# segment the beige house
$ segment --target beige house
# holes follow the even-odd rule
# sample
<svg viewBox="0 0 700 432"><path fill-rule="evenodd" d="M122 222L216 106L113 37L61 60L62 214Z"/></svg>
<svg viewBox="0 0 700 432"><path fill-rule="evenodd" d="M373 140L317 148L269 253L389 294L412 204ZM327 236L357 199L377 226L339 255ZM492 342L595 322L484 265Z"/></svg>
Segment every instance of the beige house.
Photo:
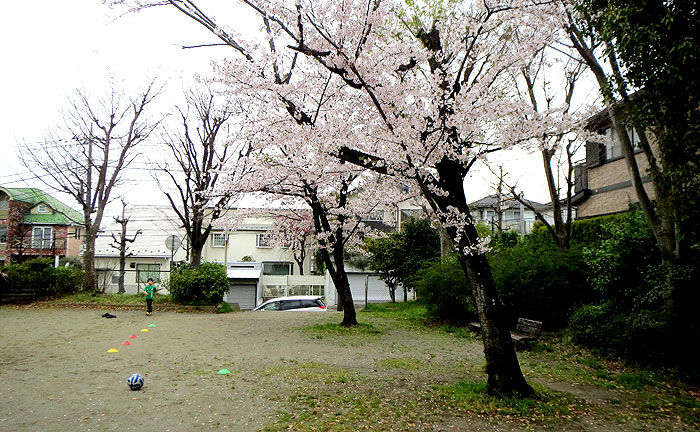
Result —
<svg viewBox="0 0 700 432"><path fill-rule="evenodd" d="M286 295L324 295L330 304L334 304L336 300L334 284L327 275L317 274L314 264L314 245L309 245L302 263L303 275L294 257L294 250L271 243L271 231L275 219L283 210L252 211L248 209L229 209L227 215L219 221L213 229L202 252L202 261L225 264L231 286L224 300L231 303L237 303L241 309L252 309L266 299ZM126 293L138 293L149 276L163 284L167 283L172 263L188 261L188 245L185 233L171 208L167 206L134 206L128 209L127 237L131 237L139 230L143 231L129 247L124 280ZM114 223L107 226L97 239L96 264L100 271L100 281L107 292L117 292L119 281L119 252L113 243L112 234L119 235L122 226ZM377 275L367 271L350 268L351 289L357 302L367 301L389 301L389 291ZM395 207L382 209L364 218L364 222L383 230L396 230L406 218L419 216L423 213L421 207L406 201ZM182 239L180 246L173 249L168 247L172 238Z"/></svg>
<svg viewBox="0 0 700 432"><path fill-rule="evenodd" d="M586 142L586 161L575 167L575 193L573 200L578 209L578 218L585 218L622 212L627 210L631 204L638 201L630 177L620 144L615 137L607 110L603 110L589 120L588 129L595 131L601 136L601 142L590 141ZM650 179L646 174L648 166L648 162L643 152L637 148L639 138L634 128L627 131L636 150L635 155L645 189L652 200L654 193Z"/></svg>

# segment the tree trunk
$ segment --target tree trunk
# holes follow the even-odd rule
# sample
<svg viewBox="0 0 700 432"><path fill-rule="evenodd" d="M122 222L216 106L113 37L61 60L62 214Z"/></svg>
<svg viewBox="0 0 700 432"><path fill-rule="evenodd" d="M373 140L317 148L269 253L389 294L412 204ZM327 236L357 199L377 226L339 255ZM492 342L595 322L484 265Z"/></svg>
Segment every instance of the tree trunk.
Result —
<svg viewBox="0 0 700 432"><path fill-rule="evenodd" d="M460 262L472 288L483 333L484 351L486 360L487 386L487 391L493 395L516 394L522 396L527 396L533 394L534 390L525 380L522 374L509 330L508 321L505 315L503 306L498 298L490 267L484 254L472 256L460 255Z"/></svg>
<svg viewBox="0 0 700 432"><path fill-rule="evenodd" d="M85 248L83 257L85 272L85 289L90 292L99 293L97 277L94 259L95 247L95 242L97 234L97 230L93 225L86 229Z"/></svg>
<svg viewBox="0 0 700 432"><path fill-rule="evenodd" d="M303 276L304 274L303 262L305 258L305 256L298 258L295 257L295 260L298 266L300 276Z"/></svg>
<svg viewBox="0 0 700 432"><path fill-rule="evenodd" d="M198 269L201 265L201 261L202 255L203 244L193 242L191 252L189 264L190 264L190 268L194 269Z"/></svg>
<svg viewBox="0 0 700 432"><path fill-rule="evenodd" d="M339 296L339 300L343 308L343 319L340 325L345 327L357 325L356 313L348 279L347 274L343 271L338 278L334 280Z"/></svg>
<svg viewBox="0 0 700 432"><path fill-rule="evenodd" d="M321 254L323 258L330 276L337 290L339 300L338 305L338 311L343 310L343 319L341 323L342 326L349 326L358 325L354 303L347 274L345 270L343 258L343 249L341 245L338 252L334 250L332 257L327 249L321 249Z"/></svg>
<svg viewBox="0 0 700 432"><path fill-rule="evenodd" d="M349 326L358 325L354 303L349 282L345 268L343 258L343 247L337 247L334 251L333 256L335 263L335 272L330 274L338 292L340 303L342 304L344 315L343 320L341 323L342 326ZM336 275L333 278L333 273Z"/></svg>
<svg viewBox="0 0 700 432"><path fill-rule="evenodd" d="M120 254L119 275L120 275L119 280L119 284L118 293L123 294L125 293L124 278L125 274L126 258L123 252Z"/></svg>
<svg viewBox="0 0 700 432"><path fill-rule="evenodd" d="M454 244L452 240L447 232L441 223L438 228L440 236L440 252L442 257L444 257L455 251Z"/></svg>
<svg viewBox="0 0 700 432"><path fill-rule="evenodd" d="M561 213L561 203L554 177L551 162L554 152L553 150L543 150L542 153L544 167L550 199L552 203L553 210L554 230L549 227L550 231L554 238L558 248L562 250L568 250L570 247L570 231L567 229L568 225L563 221Z"/></svg>
<svg viewBox="0 0 700 432"><path fill-rule="evenodd" d="M439 186L443 193L437 195L424 183L419 183L423 192L444 224L443 215L449 215L456 211L465 217L461 227L451 223L443 226L452 239L459 239L456 244L460 263L471 288L484 335L483 339L486 362L486 372L488 376L487 391L492 394L528 396L535 392L525 380L519 365L514 345L510 336L509 325L493 279L491 268L484 254L474 251L474 247L480 244L477 231L470 214L464 191L463 180L466 175L460 161L451 160L446 157L436 164Z"/></svg>

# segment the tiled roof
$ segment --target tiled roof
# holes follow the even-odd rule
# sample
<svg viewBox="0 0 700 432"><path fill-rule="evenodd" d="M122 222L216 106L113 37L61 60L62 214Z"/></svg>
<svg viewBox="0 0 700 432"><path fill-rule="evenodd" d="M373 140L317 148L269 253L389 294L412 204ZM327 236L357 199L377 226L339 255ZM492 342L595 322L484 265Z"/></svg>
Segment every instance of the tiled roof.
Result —
<svg viewBox="0 0 700 432"><path fill-rule="evenodd" d="M23 218L23 222L34 224L66 224L73 225L78 224L82 225L84 219L82 214L55 198L40 189L34 188L3 188L9 195L12 200L21 201L27 203L32 207L37 205L43 203L52 208L55 212L51 214L28 214Z"/></svg>
<svg viewBox="0 0 700 432"><path fill-rule="evenodd" d="M496 195L490 195L469 204L469 208L495 208L498 200ZM520 204L516 200L511 197L504 195L502 205L506 208L519 208ZM533 201L525 199L524 201L530 203L534 208L539 209L545 209L550 207L550 206Z"/></svg>

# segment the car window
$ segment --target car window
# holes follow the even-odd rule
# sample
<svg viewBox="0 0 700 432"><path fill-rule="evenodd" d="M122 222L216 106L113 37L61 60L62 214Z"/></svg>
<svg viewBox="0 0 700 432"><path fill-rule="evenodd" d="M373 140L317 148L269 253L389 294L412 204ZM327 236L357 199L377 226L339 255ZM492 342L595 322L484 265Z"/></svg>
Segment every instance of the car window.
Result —
<svg viewBox="0 0 700 432"><path fill-rule="evenodd" d="M285 310L296 309L301 308L301 301L299 300L289 300L281 302L281 310Z"/></svg>
<svg viewBox="0 0 700 432"><path fill-rule="evenodd" d="M269 303L263 307L263 310L267 311L270 310L279 310L279 306L280 302L272 302L270 303Z"/></svg>
<svg viewBox="0 0 700 432"><path fill-rule="evenodd" d="M310 299L306 300L302 300L301 305L302 308L305 308L318 307L320 306L317 301L318 300L313 299Z"/></svg>

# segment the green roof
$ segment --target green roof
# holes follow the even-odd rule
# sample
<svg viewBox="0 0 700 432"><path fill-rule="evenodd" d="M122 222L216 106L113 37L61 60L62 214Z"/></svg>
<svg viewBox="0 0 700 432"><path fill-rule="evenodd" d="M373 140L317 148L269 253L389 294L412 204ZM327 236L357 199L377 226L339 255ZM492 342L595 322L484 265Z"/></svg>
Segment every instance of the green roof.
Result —
<svg viewBox="0 0 700 432"><path fill-rule="evenodd" d="M23 222L34 224L83 224L84 217L81 213L41 190L36 188L0 188L8 193L10 199L27 203L32 207L37 205L43 203L52 208L55 212L51 214L28 214L24 216Z"/></svg>

